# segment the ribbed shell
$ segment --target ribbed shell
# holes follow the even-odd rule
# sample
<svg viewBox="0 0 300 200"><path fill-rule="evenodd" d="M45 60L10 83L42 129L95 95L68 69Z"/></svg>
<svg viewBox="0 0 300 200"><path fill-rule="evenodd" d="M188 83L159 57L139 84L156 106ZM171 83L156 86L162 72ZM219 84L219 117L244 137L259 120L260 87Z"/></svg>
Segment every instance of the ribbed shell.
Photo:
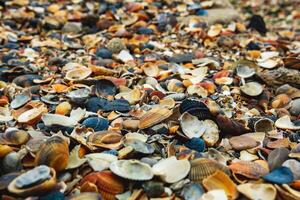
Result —
<svg viewBox="0 0 300 200"><path fill-rule="evenodd" d="M202 180L213 174L218 170L220 170L226 173L227 174L229 174L229 169L225 166L213 160L205 158L200 158L192 161L191 162L191 170L189 176L189 177L191 180L200 184L202 184Z"/></svg>
<svg viewBox="0 0 300 200"><path fill-rule="evenodd" d="M269 172L264 167L257 163L249 161L238 161L240 162L233 163L228 167L231 169L232 173L242 175L248 178L254 179L258 179L263 176L267 174Z"/></svg>
<svg viewBox="0 0 300 200"><path fill-rule="evenodd" d="M145 114L144 114L140 120L139 127L140 129L144 129L152 126L166 119L172 115L173 111L166 108L153 108Z"/></svg>

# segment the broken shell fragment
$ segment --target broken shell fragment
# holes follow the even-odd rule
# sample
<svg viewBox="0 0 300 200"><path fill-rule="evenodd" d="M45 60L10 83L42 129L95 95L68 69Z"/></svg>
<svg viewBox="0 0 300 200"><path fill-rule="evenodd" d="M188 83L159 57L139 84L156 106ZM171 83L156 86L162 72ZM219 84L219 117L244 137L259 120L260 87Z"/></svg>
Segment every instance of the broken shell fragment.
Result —
<svg viewBox="0 0 300 200"><path fill-rule="evenodd" d="M142 181L149 180L153 178L153 173L150 166L148 164L140 162L141 161L135 160L118 160L111 163L109 169L115 174L123 178L131 180Z"/></svg>
<svg viewBox="0 0 300 200"><path fill-rule="evenodd" d="M153 108L143 115L141 119L140 118L139 128L142 129L148 128L152 126L161 122L171 116L173 112L170 110L166 108Z"/></svg>
<svg viewBox="0 0 300 200"><path fill-rule="evenodd" d="M252 183L244 183L246 184L241 184L237 186L237 190L245 196L251 200L252 200L266 199L275 200L277 192L275 187L273 185L269 184L257 183L258 184Z"/></svg>
<svg viewBox="0 0 300 200"><path fill-rule="evenodd" d="M169 183L174 183L182 179L187 176L190 170L191 166L188 160L177 160L176 157L173 156L166 159L163 159L161 160L152 167L152 169L153 173L161 178L164 182ZM174 170L170 170L171 167Z"/></svg>
<svg viewBox="0 0 300 200"><path fill-rule="evenodd" d="M232 173L244 176L251 179L258 179L261 177L262 177L268 173L268 172L264 167L257 163L249 161L239 161L234 163L233 163L228 167L231 169Z"/></svg>
<svg viewBox="0 0 300 200"><path fill-rule="evenodd" d="M275 125L278 128L284 129L295 130L299 130L300 128L300 126L298 126L293 123L288 115L286 115L276 120Z"/></svg>
<svg viewBox="0 0 300 200"><path fill-rule="evenodd" d="M294 179L294 177L292 171L287 167L280 167L278 168L277 168L272 171L264 176L263 179L267 181L272 183L279 184L291 183Z"/></svg>

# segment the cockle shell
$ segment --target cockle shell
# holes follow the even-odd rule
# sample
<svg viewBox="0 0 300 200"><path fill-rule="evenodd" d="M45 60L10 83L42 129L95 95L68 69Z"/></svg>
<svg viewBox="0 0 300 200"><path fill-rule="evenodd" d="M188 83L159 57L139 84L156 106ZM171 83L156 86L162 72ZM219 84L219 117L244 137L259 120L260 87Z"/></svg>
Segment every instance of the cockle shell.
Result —
<svg viewBox="0 0 300 200"><path fill-rule="evenodd" d="M220 170L226 173L227 174L229 174L229 168L222 164L210 159L204 158L199 158L191 161L191 168L189 176L190 180L191 180L200 184L202 184L202 180L216 172L218 170Z"/></svg>
<svg viewBox="0 0 300 200"><path fill-rule="evenodd" d="M115 174L119 176L127 179L139 181L143 181L152 179L153 175L150 165L141 162L137 160L118 160L111 163L109 169Z"/></svg>
<svg viewBox="0 0 300 200"><path fill-rule="evenodd" d="M234 163L233 163L228 167L231 169L232 173L244 176L251 179L258 179L261 177L262 177L268 173L268 172L264 167L257 163L249 161L239 161Z"/></svg>
<svg viewBox="0 0 300 200"><path fill-rule="evenodd" d="M201 137L204 133L206 129L206 127L203 121L198 120L198 118L197 117L192 115L187 112L186 112L182 114L179 120L180 120L181 129L187 137L191 139L195 137L196 138L197 138Z"/></svg>
<svg viewBox="0 0 300 200"><path fill-rule="evenodd" d="M296 125L293 123L291 121L290 117L287 115L284 116L276 120L275 125L278 128L284 129L295 130L299 130L300 128L300 126Z"/></svg>
<svg viewBox="0 0 300 200"><path fill-rule="evenodd" d="M244 183L246 184L241 184L237 186L238 191L251 200L263 200L261 199L275 200L277 192L275 187L271 184L267 184L257 183L258 184L252 183Z"/></svg>
<svg viewBox="0 0 300 200"><path fill-rule="evenodd" d="M218 169L215 173L206 178L202 181L203 185L208 191L216 189L221 189L225 191L227 195L230 199L236 199L238 196L238 192L235 184L228 175L223 172L219 170Z"/></svg>
<svg viewBox="0 0 300 200"><path fill-rule="evenodd" d="M161 122L166 119L172 115L173 111L166 108L154 108L148 111L148 112L144 114L140 120L139 127L140 129L144 129L152 126L160 122Z"/></svg>
<svg viewBox="0 0 300 200"><path fill-rule="evenodd" d="M152 170L155 175L160 176L160 177L164 182L169 183L174 183L182 179L187 176L190 170L191 166L188 160L177 160L175 156L173 156L166 159L163 159L161 160L152 167ZM169 169L172 168L172 170Z"/></svg>

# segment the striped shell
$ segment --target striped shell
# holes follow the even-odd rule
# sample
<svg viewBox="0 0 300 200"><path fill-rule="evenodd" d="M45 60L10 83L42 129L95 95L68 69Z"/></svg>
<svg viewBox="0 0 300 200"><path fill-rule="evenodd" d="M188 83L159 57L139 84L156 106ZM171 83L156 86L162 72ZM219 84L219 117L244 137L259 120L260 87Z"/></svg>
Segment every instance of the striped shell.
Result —
<svg viewBox="0 0 300 200"><path fill-rule="evenodd" d="M232 173L244 176L251 179L258 179L263 176L267 174L269 172L264 167L257 163L249 161L241 161L233 163L228 167L231 169Z"/></svg>
<svg viewBox="0 0 300 200"><path fill-rule="evenodd" d="M162 108L158 107L160 108L154 108L149 111L148 112L144 114L140 120L139 127L140 129L144 129L152 126L160 122L161 122L166 119L172 115L173 111L166 108Z"/></svg>

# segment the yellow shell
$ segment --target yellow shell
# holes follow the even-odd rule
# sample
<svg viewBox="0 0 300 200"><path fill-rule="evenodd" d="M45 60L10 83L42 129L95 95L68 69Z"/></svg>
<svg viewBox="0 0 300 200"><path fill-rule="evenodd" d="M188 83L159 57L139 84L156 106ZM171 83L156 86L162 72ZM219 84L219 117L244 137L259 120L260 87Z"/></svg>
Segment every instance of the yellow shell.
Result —
<svg viewBox="0 0 300 200"><path fill-rule="evenodd" d="M202 181L203 185L208 191L218 189L223 189L227 195L230 199L236 199L238 196L238 192L235 184L228 175L223 172L219 170L218 169L215 173L210 176L206 178Z"/></svg>
<svg viewBox="0 0 300 200"><path fill-rule="evenodd" d="M152 126L160 122L161 122L171 116L173 112L170 110L166 108L154 108L144 114L140 120L139 127L140 129L144 129Z"/></svg>
<svg viewBox="0 0 300 200"><path fill-rule="evenodd" d="M55 114L65 115L69 114L72 108L71 104L68 102L63 102L58 105L57 106L55 110Z"/></svg>

